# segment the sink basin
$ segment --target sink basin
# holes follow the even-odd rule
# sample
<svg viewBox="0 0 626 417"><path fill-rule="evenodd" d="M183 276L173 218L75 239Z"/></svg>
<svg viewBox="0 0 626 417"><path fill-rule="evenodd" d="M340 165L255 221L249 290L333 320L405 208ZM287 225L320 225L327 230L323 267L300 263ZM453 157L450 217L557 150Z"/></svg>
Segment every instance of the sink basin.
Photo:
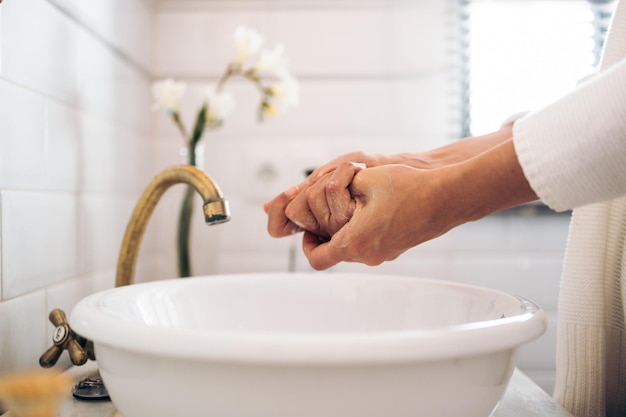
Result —
<svg viewBox="0 0 626 417"><path fill-rule="evenodd" d="M417 417L487 417L494 411L512 375L519 346L542 335L548 323L542 310L528 300L485 288L412 277L324 273L265 274L219 275L142 283L96 293L81 300L71 312L70 325L79 334L93 341L99 369L114 404L124 417Z"/></svg>

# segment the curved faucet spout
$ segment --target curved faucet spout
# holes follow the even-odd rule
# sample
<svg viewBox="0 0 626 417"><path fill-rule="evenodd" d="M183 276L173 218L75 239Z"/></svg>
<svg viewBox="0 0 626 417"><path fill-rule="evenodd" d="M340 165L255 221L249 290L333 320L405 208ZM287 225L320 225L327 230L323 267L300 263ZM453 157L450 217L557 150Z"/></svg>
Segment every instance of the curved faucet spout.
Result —
<svg viewBox="0 0 626 417"><path fill-rule="evenodd" d="M191 165L181 165L168 168L156 175L146 188L140 197L129 220L120 250L117 267L116 282L116 287L132 284L140 244L149 219L156 205L166 190L175 184L186 183L195 189L202 197L204 202L203 211L208 225L223 223L230 219L228 203L223 197L222 193L217 184L203 171Z"/></svg>

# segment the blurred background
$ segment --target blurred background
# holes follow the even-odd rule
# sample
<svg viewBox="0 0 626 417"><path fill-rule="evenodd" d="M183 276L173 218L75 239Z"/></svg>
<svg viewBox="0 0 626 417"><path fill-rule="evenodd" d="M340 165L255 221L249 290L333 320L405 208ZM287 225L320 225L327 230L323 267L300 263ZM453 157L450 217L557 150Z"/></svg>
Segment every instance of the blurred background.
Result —
<svg viewBox="0 0 626 417"><path fill-rule="evenodd" d="M236 96L237 106L222 128L205 133L202 143L203 169L217 181L231 205L232 221L209 229L202 224L199 200L192 228L193 274L310 270L300 250L299 236L274 240L267 235L262 203L304 178L305 172L341 154L356 150L387 153L425 150L496 129L512 113L536 109L574 88L577 81L595 70L614 3L610 1L558 0L92 0L3 0L0 11L0 373L33 367L51 342L52 327L47 318L49 310L60 307L69 314L74 304L89 293L112 287L121 237L137 198L154 175L167 166L186 162L182 137L165 112L152 112L151 83L167 76L188 83L180 114L191 125L208 84L215 83L236 54L232 35L239 24L258 30L268 48L282 42L300 87L300 106L261 124L255 119L258 94L249 83L234 78L225 89ZM374 268L353 264L338 265L333 271L352 271L432 277L487 286L530 298L549 312L550 329L542 338L522 349L518 366L550 393L554 383L554 358L559 279L570 213L554 213L538 203L500 213L458 228L444 236L413 249L395 261ZM141 248L136 282L176 277L175 238L176 219L183 186L168 191L154 213Z"/></svg>

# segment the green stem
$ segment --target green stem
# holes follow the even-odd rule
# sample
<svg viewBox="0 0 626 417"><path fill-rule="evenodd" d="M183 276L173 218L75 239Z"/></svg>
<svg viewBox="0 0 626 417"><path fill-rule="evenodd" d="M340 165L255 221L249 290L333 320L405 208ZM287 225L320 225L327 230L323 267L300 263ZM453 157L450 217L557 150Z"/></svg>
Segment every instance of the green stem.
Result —
<svg viewBox="0 0 626 417"><path fill-rule="evenodd" d="M190 250L189 246L190 241L191 219L193 211L193 205L194 189L189 185L185 191L179 214L179 218L177 236L178 262L179 277L188 277L192 275L190 257ZM196 166L196 143L190 140L188 147L188 161L189 165Z"/></svg>
<svg viewBox="0 0 626 417"><path fill-rule="evenodd" d="M178 269L180 277L188 277L192 275L190 257L190 239L191 219L193 211L193 204L194 190L187 186L180 209L178 225L177 238ZM190 138L177 112L172 113L173 120L185 138L189 138L187 145L188 147L188 164L196 167L196 145L200 140L204 131L207 126L207 116L208 110L206 102L198 112ZM230 65L219 80L216 87L216 91L220 92L230 77L237 74L242 75L256 86L263 96L262 103L264 103L268 92L263 86L259 77L251 70L244 73L240 66ZM261 110L258 117L262 117Z"/></svg>
<svg viewBox="0 0 626 417"><path fill-rule="evenodd" d="M180 115L178 111L175 111L170 113L171 117L181 133L183 138L187 138L188 134L182 121L180 118Z"/></svg>
<svg viewBox="0 0 626 417"><path fill-rule="evenodd" d="M238 66L232 65L229 65L224 73L219 80L216 86L215 91L219 93L222 89L230 77L233 75L241 72L241 68Z"/></svg>
<svg viewBox="0 0 626 417"><path fill-rule="evenodd" d="M266 89L258 75L252 70L249 70L243 73L242 72L243 77L250 81L259 91L264 98L268 93Z"/></svg>

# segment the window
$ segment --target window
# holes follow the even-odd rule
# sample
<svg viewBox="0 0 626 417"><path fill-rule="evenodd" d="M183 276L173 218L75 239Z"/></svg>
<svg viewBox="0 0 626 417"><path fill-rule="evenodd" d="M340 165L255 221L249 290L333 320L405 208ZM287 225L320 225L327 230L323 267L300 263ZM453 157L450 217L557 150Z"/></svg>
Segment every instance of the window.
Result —
<svg viewBox="0 0 626 417"><path fill-rule="evenodd" d="M462 2L461 9L463 41L463 136L479 135L497 129L501 122L514 113L539 108L571 90L581 78L594 72L598 64L603 43L615 2L611 1L587 0L458 0Z"/></svg>

